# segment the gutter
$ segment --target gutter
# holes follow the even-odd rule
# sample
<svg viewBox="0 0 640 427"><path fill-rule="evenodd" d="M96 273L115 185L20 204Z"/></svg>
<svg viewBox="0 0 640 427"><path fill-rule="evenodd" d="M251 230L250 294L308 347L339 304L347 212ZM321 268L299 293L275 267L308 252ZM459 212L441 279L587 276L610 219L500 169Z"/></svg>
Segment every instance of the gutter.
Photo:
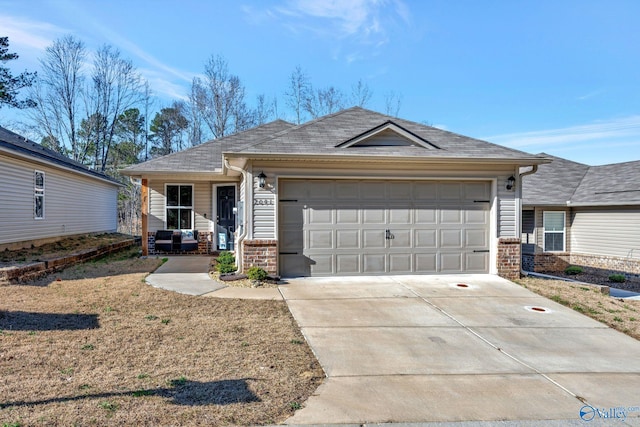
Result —
<svg viewBox="0 0 640 427"><path fill-rule="evenodd" d="M247 224L247 216L248 206L246 202L243 211L243 218L242 231L237 239L236 254L236 264L238 268L238 271L242 272L242 262L241 264L242 256L242 241L246 238L248 229ZM225 157L224 162L224 167L233 171L241 173L243 178L243 181L245 185L245 198L246 196L247 177L246 174L247 173L244 169L234 166L233 167Z"/></svg>

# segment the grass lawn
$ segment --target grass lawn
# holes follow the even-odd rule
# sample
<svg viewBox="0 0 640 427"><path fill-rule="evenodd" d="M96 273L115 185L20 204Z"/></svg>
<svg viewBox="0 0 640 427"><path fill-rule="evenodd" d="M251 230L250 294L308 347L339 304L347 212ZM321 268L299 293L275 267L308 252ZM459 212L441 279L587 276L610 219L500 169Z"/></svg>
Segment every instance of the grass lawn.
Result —
<svg viewBox="0 0 640 427"><path fill-rule="evenodd" d="M194 297L152 288L144 283L144 277L162 262L158 258L138 259L129 252L71 268L33 283L0 287L0 425L22 426L55 425L135 425L154 426L197 425L256 425L281 422L301 406L322 381L324 375L283 301L253 301Z"/></svg>
<svg viewBox="0 0 640 427"><path fill-rule="evenodd" d="M515 281L532 291L571 308L576 311L595 319L635 338L640 340L640 301L634 300L617 299L601 293L598 287L572 283L560 280L553 280L530 277L524 277Z"/></svg>

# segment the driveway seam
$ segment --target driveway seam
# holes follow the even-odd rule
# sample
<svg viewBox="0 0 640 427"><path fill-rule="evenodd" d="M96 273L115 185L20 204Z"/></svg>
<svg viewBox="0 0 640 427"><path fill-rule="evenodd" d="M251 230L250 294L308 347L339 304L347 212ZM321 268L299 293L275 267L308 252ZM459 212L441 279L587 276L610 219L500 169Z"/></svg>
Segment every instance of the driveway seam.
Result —
<svg viewBox="0 0 640 427"><path fill-rule="evenodd" d="M487 344L506 356L544 378L582 403L586 403L586 399L579 396L568 389L539 370L507 352L484 337L481 334L465 324L439 306L420 295L400 280L393 276L393 280L415 295L433 308L437 310L455 322L475 336ZM579 329L588 329L586 328L576 328Z"/></svg>

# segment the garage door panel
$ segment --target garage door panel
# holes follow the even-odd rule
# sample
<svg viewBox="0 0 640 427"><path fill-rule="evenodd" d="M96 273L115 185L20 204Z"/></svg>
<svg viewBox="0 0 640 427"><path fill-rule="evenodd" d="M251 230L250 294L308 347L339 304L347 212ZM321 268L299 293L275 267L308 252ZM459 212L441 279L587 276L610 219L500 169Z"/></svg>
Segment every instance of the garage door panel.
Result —
<svg viewBox="0 0 640 427"><path fill-rule="evenodd" d="M310 265L311 275L330 275L335 273L333 266L333 258L334 258L332 254L316 254L310 261Z"/></svg>
<svg viewBox="0 0 640 427"><path fill-rule="evenodd" d="M380 230L377 229L373 230L362 230L363 239L363 243L362 247L364 250L371 249L384 249L386 246L386 235L385 230Z"/></svg>
<svg viewBox="0 0 640 427"><path fill-rule="evenodd" d="M337 210L336 215L336 222L338 225L349 224L359 224L360 220L359 209L353 208L345 208Z"/></svg>
<svg viewBox="0 0 640 427"><path fill-rule="evenodd" d="M456 229L445 229L440 231L440 239L438 247L445 248L449 248L462 249L462 230Z"/></svg>
<svg viewBox="0 0 640 427"><path fill-rule="evenodd" d="M463 198L465 201L469 201L490 200L490 187L488 183L482 182L476 183L465 183L463 189Z"/></svg>
<svg viewBox="0 0 640 427"><path fill-rule="evenodd" d="M334 247L333 238L333 234L332 230L308 230L308 248L312 250L315 249L331 249Z"/></svg>
<svg viewBox="0 0 640 427"><path fill-rule="evenodd" d="M479 273L488 271L489 265L489 253L465 253L465 267L466 271L470 273L474 273L479 272Z"/></svg>
<svg viewBox="0 0 640 427"><path fill-rule="evenodd" d="M426 230L414 230L415 236L415 248L420 249L437 249L437 230L431 229Z"/></svg>
<svg viewBox="0 0 640 427"><path fill-rule="evenodd" d="M440 271L444 273L450 273L463 271L463 254L459 253L440 253Z"/></svg>
<svg viewBox="0 0 640 427"><path fill-rule="evenodd" d="M484 272L489 271L490 221L490 204L491 186L489 182L415 181L283 180L280 184L279 227L280 273L284 275L447 273ZM283 194L292 199L285 201Z"/></svg>
<svg viewBox="0 0 640 427"><path fill-rule="evenodd" d="M357 249L361 247L360 238L361 231L357 229L355 230L336 230L336 249Z"/></svg>
<svg viewBox="0 0 640 427"><path fill-rule="evenodd" d="M363 272L369 274L382 273L386 272L386 254L362 254L363 262Z"/></svg>
<svg viewBox="0 0 640 427"><path fill-rule="evenodd" d="M390 208L389 211L389 225L412 225L412 218L413 208Z"/></svg>
<svg viewBox="0 0 640 427"><path fill-rule="evenodd" d="M429 207L419 206L414 209L415 219L415 224L430 224L435 225L438 221L438 211L435 206Z"/></svg>
<svg viewBox="0 0 640 427"><path fill-rule="evenodd" d="M484 248L488 247L488 242L489 238L488 233L484 230L464 230L465 238L465 247L468 248L477 249Z"/></svg>
<svg viewBox="0 0 640 427"><path fill-rule="evenodd" d="M365 224L378 224L383 226L387 224L386 215L386 208L382 206L368 206L366 205L361 208L363 221L361 221Z"/></svg>
<svg viewBox="0 0 640 427"><path fill-rule="evenodd" d="M386 182L361 182L360 187L360 196L362 200L382 200L386 199Z"/></svg>
<svg viewBox="0 0 640 427"><path fill-rule="evenodd" d="M336 274L352 274L361 272L360 259L360 255L356 253L357 254L336 254Z"/></svg>
<svg viewBox="0 0 640 427"><path fill-rule="evenodd" d="M304 222L304 216L303 218L304 211L301 204L281 203L279 211L280 221L280 225L283 226L297 227L302 230Z"/></svg>
<svg viewBox="0 0 640 427"><path fill-rule="evenodd" d="M412 229L396 230L392 229L391 232L392 239L389 240L389 247L393 249L396 248L413 248L412 239Z"/></svg>
<svg viewBox="0 0 640 427"><path fill-rule="evenodd" d="M413 270L412 265L412 253L390 253L389 256L389 273L395 273L400 274L405 273Z"/></svg>
<svg viewBox="0 0 640 427"><path fill-rule="evenodd" d="M434 251L434 253L419 253L415 254L415 264L414 273L438 273L437 264L437 255Z"/></svg>
<svg viewBox="0 0 640 427"><path fill-rule="evenodd" d="M462 213L458 207L444 207L440 209L440 224L462 224L462 219L463 217Z"/></svg>
<svg viewBox="0 0 640 427"><path fill-rule="evenodd" d="M316 225L320 224L324 225L333 223L333 215L334 209L329 206L317 206L308 208L308 213L309 217L308 222L309 225Z"/></svg>

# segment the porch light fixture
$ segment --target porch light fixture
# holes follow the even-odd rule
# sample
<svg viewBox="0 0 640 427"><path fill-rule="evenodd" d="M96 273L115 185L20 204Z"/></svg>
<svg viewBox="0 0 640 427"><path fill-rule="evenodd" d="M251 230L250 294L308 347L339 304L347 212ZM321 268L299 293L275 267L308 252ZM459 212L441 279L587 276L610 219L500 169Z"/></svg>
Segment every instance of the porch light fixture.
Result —
<svg viewBox="0 0 640 427"><path fill-rule="evenodd" d="M515 177L513 176L511 176L507 179L506 184L506 188L507 190L511 190L514 189L515 183Z"/></svg>
<svg viewBox="0 0 640 427"><path fill-rule="evenodd" d="M267 176L265 175L263 171L261 171L261 172L258 176L258 184L260 189L265 188L266 184L266 180Z"/></svg>

